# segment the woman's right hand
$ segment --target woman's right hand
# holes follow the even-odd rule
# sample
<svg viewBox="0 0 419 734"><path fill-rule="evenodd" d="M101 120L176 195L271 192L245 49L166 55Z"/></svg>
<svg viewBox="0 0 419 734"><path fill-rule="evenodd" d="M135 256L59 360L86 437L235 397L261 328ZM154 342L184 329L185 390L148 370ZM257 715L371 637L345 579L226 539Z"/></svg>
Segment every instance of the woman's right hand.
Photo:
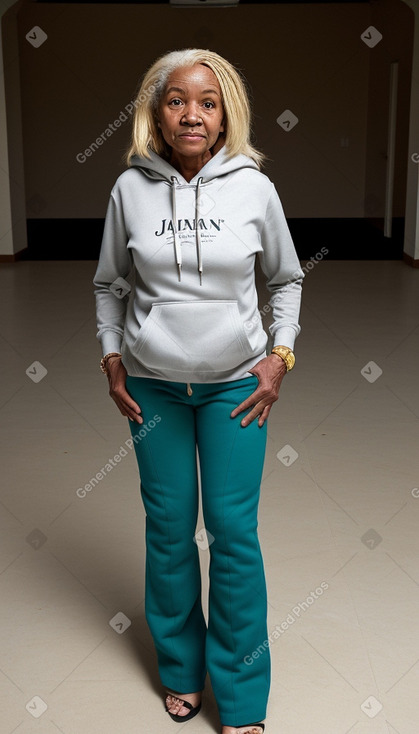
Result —
<svg viewBox="0 0 419 734"><path fill-rule="evenodd" d="M126 390L126 380L127 372L120 358L110 357L107 362L107 375L109 383L109 394L115 402L123 416L128 417L131 421L135 421L141 424L144 421L140 414L141 410L140 406L135 402Z"/></svg>

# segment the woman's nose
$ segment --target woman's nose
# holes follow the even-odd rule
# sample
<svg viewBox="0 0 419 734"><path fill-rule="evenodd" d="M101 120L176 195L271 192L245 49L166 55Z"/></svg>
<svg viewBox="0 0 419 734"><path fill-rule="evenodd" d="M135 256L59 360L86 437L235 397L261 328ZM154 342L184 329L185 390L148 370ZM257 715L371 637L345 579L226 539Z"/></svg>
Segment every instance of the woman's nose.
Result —
<svg viewBox="0 0 419 734"><path fill-rule="evenodd" d="M190 104L185 107L183 116L181 121L188 124L196 124L202 122L197 106L193 104Z"/></svg>

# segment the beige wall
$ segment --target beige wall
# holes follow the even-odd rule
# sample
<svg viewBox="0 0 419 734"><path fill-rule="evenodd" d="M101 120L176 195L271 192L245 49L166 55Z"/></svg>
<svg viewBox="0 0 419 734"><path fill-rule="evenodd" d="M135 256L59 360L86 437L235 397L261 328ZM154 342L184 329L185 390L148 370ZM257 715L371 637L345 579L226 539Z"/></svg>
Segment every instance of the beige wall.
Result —
<svg viewBox="0 0 419 734"><path fill-rule="evenodd" d="M103 217L110 189L123 167L120 160L128 140L130 122L125 122L84 164L78 163L75 158L97 138L133 98L139 77L156 56L167 50L192 46L206 46L226 56L243 70L253 90L257 144L273 159L265 170L276 183L288 217L359 217L372 215L365 206L366 196L379 202L374 216L382 216L383 165L380 161L383 126L376 139L371 121L377 122L376 110L387 110L388 59L395 56L400 60L398 152L394 215L403 217L405 177L401 174L407 153L406 122L408 115L411 49L410 10L401 2L396 31L393 17L385 16L385 0L373 4L263 5L223 9L178 9L160 5L78 5L26 4L18 13L22 93L24 153L28 217ZM371 24L374 13L374 23L386 24L382 43L370 50L360 39L361 33ZM300 120L288 134L279 127L275 118L288 107ZM38 49L29 44L24 35L35 25L39 25L49 37ZM348 138L349 147L341 147L341 138Z"/></svg>
<svg viewBox="0 0 419 734"><path fill-rule="evenodd" d="M4 255L13 258L13 253L23 250L27 247L25 190L22 132L22 118L20 94L15 94L20 88L20 72L17 25L16 14L19 6L12 0L3 0L0 9L0 16L7 11L6 15L2 18L2 31L0 39L0 58L2 62L0 74L0 258Z"/></svg>

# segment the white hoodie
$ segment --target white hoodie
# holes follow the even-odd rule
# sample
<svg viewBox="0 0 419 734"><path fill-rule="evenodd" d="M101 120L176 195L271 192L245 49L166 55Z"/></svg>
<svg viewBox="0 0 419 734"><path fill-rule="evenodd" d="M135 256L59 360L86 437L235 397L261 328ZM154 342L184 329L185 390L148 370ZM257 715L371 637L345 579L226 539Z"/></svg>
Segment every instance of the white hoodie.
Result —
<svg viewBox="0 0 419 734"><path fill-rule="evenodd" d="M269 303L273 311L273 323L269 328L274 344L292 347L301 327L298 323L303 275L276 189L267 176L260 172L252 159L243 154L227 159L224 145L189 182L169 163L152 151L150 159L134 156L128 169L119 176L111 192L98 265L94 279L98 333L103 353L120 352L128 374L180 382L222 382L248 377L251 368L266 355L267 336L262 325L255 284L255 259L258 254L271 296ZM123 283L133 269L133 286L128 294Z"/></svg>

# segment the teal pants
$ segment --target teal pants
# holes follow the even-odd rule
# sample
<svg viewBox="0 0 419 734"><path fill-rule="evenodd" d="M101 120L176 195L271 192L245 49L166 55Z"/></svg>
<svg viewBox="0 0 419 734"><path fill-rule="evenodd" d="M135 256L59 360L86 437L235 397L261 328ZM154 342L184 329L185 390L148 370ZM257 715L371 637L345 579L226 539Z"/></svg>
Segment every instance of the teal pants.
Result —
<svg viewBox="0 0 419 734"><path fill-rule="evenodd" d="M125 388L142 409L143 424L129 421L140 473L140 491L146 514L145 615L156 648L160 679L164 687L180 693L189 693L203 690L208 671L223 726L239 726L263 720L266 716L271 672L270 652L267 643L267 594L263 562L257 532L257 514L268 424L259 427L256 420L244 428L239 424L248 410L231 419L230 412L256 389L258 382L256 375L225 383L192 383L188 392L186 383L127 376ZM210 552L208 614L208 627L202 611L199 547ZM196 526L199 502L198 469L200 473L204 532Z"/></svg>

